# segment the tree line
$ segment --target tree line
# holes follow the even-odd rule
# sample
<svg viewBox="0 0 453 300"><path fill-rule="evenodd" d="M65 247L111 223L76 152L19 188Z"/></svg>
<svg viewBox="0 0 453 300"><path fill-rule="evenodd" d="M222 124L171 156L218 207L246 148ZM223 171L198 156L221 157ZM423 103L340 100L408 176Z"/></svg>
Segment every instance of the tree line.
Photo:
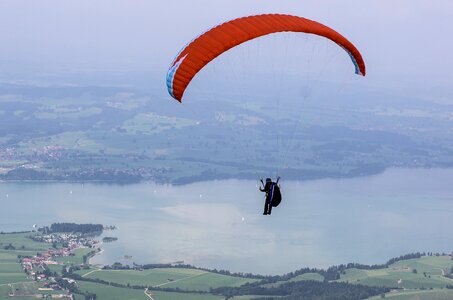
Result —
<svg viewBox="0 0 453 300"><path fill-rule="evenodd" d="M390 265L402 260L419 258L428 255L424 252L416 252L392 258L383 264L376 264L370 265L355 263L342 264L330 267L326 269L312 268L302 268L298 270L281 275L262 275L249 273L235 272L231 272L227 270L221 270L197 267L189 264L144 264L142 265L133 263L132 267L128 265L124 265L118 262L111 265L104 266L103 269L126 270L136 269L137 270L142 270L162 268L179 268L194 269L229 276L250 279L257 279L262 281L261 284L274 283L278 281L286 281L297 276L309 273L317 273L324 277L324 281L340 280L341 274L345 273L346 269L354 268L358 269L369 270L388 268Z"/></svg>
<svg viewBox="0 0 453 300"><path fill-rule="evenodd" d="M235 296L246 295L255 295L258 297L252 300L295 300L299 299L316 300L353 300L364 299L389 292L391 288L369 286L352 284L340 282L323 282L308 280L306 281L300 281L283 283L277 286L271 287L265 287L253 284L246 284L239 287L222 287L210 290L210 292L216 294L224 296L229 299Z"/></svg>
<svg viewBox="0 0 453 300"><path fill-rule="evenodd" d="M103 225L99 224L86 224L66 223L53 223L50 227L48 232L59 233L66 233L77 232L85 234L86 233L93 233L102 232L103 230Z"/></svg>

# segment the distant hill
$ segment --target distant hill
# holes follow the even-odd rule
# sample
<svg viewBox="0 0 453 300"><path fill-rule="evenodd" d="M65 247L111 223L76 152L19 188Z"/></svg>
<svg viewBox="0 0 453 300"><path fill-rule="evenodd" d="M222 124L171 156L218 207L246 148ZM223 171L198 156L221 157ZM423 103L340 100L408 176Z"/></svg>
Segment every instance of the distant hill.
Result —
<svg viewBox="0 0 453 300"><path fill-rule="evenodd" d="M203 180L231 178L254 179L260 174L275 173L276 168L285 179L303 179L351 177L378 173L389 167L453 167L453 146L449 111L453 111L453 106L400 96L359 91L353 95L342 95L340 100L333 94L322 94L317 101L302 102L296 97L279 106L278 113L275 112L275 100L259 97L242 102L237 99L191 99L188 105L181 106L173 101L131 88L100 86L41 86L0 83L0 180L34 180L135 182L145 180L180 184Z"/></svg>

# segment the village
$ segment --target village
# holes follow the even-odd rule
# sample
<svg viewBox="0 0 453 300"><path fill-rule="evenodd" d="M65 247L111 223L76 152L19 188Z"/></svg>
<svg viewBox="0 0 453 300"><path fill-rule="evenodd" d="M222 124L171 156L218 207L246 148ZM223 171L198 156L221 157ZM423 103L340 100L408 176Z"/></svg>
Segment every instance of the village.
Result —
<svg viewBox="0 0 453 300"><path fill-rule="evenodd" d="M77 233L51 233L49 234L43 234L31 235L30 238L35 241L51 244L53 248L47 250L32 256L19 256L19 260L24 271L30 279L32 279L40 285L39 292L50 298L69 299L74 299L72 292L76 286L75 280L60 275L56 272L56 268L61 267L62 274L65 274L65 269L70 268L59 258L75 256L75 250L84 248L93 250L82 257L83 263L86 263L89 257L95 254L99 249L95 246L99 243L94 238L85 234ZM13 291L10 296L16 296ZM61 291L61 293L54 293L57 291Z"/></svg>

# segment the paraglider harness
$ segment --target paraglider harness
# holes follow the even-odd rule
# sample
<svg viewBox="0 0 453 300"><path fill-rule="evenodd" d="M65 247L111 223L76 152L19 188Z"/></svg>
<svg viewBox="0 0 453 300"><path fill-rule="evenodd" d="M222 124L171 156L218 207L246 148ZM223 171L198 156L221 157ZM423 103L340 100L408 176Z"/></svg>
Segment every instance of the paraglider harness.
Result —
<svg viewBox="0 0 453 300"><path fill-rule="evenodd" d="M282 198L280 188L278 184L280 177L277 177L277 181L275 182L271 182L271 184L267 195L266 196L272 207L277 207L281 202ZM260 179L261 182L263 186L264 189L265 187L265 185L262 179Z"/></svg>

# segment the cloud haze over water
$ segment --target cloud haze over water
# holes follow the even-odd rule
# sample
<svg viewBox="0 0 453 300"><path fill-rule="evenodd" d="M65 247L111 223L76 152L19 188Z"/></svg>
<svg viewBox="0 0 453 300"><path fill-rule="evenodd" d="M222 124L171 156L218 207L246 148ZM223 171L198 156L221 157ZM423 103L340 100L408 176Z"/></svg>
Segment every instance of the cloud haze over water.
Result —
<svg viewBox="0 0 453 300"><path fill-rule="evenodd" d="M123 257L130 254L136 263L165 263L181 260L199 266L237 271L270 274L289 272L304 266L321 267L347 262L382 263L392 257L416 251L447 251L452 248L452 240L447 238L451 230L445 223L451 216L453 211L451 182L453 178L453 171L446 169L391 169L379 175L349 179L331 179L302 182L286 181L282 187L285 197L281 205L274 210L271 217L261 216L263 205L262 194L257 191L253 181L234 180L203 182L180 186L164 186L146 183L125 186L63 183L36 184L32 183L5 183L0 185L0 202L7 197L11 202L8 210L0 210L0 229L6 231L30 229L33 224L41 226L54 222L73 222L80 223L97 222L107 225L115 225L119 228L113 232L108 231L105 235L118 237L118 241L102 245L104 252L94 258L93 263L133 262ZM41 195L37 202L34 195Z"/></svg>
<svg viewBox="0 0 453 300"><path fill-rule="evenodd" d="M432 88L451 86L450 72L453 67L452 41L449 37L453 26L453 2L445 1L310 1L236 1L233 6L231 1L173 1L48 1L36 1L8 0L0 2L0 65L4 71L26 71L53 72L73 70L96 70L145 71L154 74L164 74L173 57L185 43L201 32L221 22L241 16L264 13L285 13L297 15L319 21L337 30L355 43L364 55L367 64L369 82L379 85L403 86L421 84Z"/></svg>

